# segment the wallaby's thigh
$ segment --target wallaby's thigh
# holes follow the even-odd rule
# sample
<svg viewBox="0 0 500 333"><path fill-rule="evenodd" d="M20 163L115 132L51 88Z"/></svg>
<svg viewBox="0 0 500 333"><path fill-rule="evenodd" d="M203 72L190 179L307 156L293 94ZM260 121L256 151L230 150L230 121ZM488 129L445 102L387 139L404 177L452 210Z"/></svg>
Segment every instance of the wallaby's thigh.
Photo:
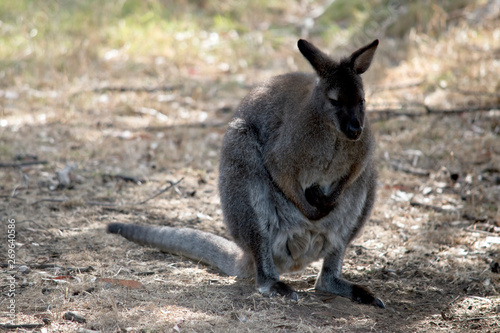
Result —
<svg viewBox="0 0 500 333"><path fill-rule="evenodd" d="M276 223L276 213L272 206L270 198L270 179L262 161L261 150L254 133L246 129L237 130L230 128L225 137L221 154L221 160L219 180L219 189L224 219L229 231L237 244L253 255L256 266L258 284L266 284L266 280L273 280L277 281L279 277L272 259L272 239L268 231L270 224Z"/></svg>
<svg viewBox="0 0 500 333"><path fill-rule="evenodd" d="M260 292L265 295L272 295L276 293L296 299L297 295L292 289L283 283L279 282L279 275L274 262L272 246L274 241L274 236L273 232L278 224L277 210L273 199L275 188L265 167L261 152L261 148L255 134L249 130L241 130L230 129L226 134L221 154L221 160L219 180L219 188L224 219L229 231L237 244L253 256L256 272L256 281Z"/></svg>
<svg viewBox="0 0 500 333"><path fill-rule="evenodd" d="M250 246L250 243L261 242L258 240L266 235L262 235L256 240L251 239L250 234L259 234L266 233L268 224L275 223L276 215L271 203L271 188L272 184L269 175L265 169L261 153L261 148L252 131L248 130L237 130L230 128L225 136L221 153L219 181L219 190L224 220L233 238L242 246Z"/></svg>

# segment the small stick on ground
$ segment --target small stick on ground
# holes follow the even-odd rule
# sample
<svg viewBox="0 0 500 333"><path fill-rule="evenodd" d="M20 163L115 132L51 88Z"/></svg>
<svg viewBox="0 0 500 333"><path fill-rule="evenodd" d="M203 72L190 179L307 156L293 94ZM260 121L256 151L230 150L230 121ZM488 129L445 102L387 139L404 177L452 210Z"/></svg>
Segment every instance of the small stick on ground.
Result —
<svg viewBox="0 0 500 333"><path fill-rule="evenodd" d="M372 88L372 91L375 92L398 90L404 89L417 87L421 85L426 82L424 80L420 80L420 81L401 84L392 85L376 86Z"/></svg>
<svg viewBox="0 0 500 333"><path fill-rule="evenodd" d="M25 161L27 162L1 163L0 164L0 168L19 168L27 166L36 165L43 165L48 164L48 161Z"/></svg>
<svg viewBox="0 0 500 333"><path fill-rule="evenodd" d="M396 171L400 171L411 174L419 176L423 176L426 177L430 175L430 172L427 170L419 168L416 168L396 160L391 160L391 164L394 170Z"/></svg>
<svg viewBox="0 0 500 333"><path fill-rule="evenodd" d="M146 87L142 87L120 86L111 86L95 88L90 91L93 92L100 93L107 92L144 92L149 93L160 92L171 91L179 89L183 87L182 85L162 85L164 86Z"/></svg>
<svg viewBox="0 0 500 333"><path fill-rule="evenodd" d="M56 264L32 264L34 265L29 265L30 268L35 269L58 269L64 272L72 272L85 273L95 271L95 270L92 266L84 267L68 267L60 266Z"/></svg>
<svg viewBox="0 0 500 333"><path fill-rule="evenodd" d="M138 178L136 177L119 174L114 174L116 175L110 174L106 174L102 175L102 177L104 180L108 178L111 179L122 180L126 182L131 182L137 184L141 184L146 182L146 180L144 179Z"/></svg>
<svg viewBox="0 0 500 333"><path fill-rule="evenodd" d="M25 220L17 222L17 224L25 223L27 223L25 222L32 223L40 228L45 230L49 232L50 232L47 228L42 225L39 224L33 220Z"/></svg>
<svg viewBox="0 0 500 333"><path fill-rule="evenodd" d="M44 199L40 199L32 203L32 205L35 205L42 202L65 202L69 201L69 199L53 198L42 198Z"/></svg>
<svg viewBox="0 0 500 333"><path fill-rule="evenodd" d="M0 329L5 330L9 330L28 329L36 329L41 328L46 325L44 324L0 324Z"/></svg>
<svg viewBox="0 0 500 333"><path fill-rule="evenodd" d="M425 104L417 103L412 103L407 105L402 105L396 108L387 107L379 110L375 109L370 109L366 111L371 114L370 122L375 122L387 120L391 118L404 116L411 118L426 116L433 114L442 115L458 115L467 113L496 110L500 109L500 105L488 105L480 106L482 105L459 108L445 109L434 109ZM423 112L415 109L423 109Z"/></svg>
<svg viewBox="0 0 500 333"><path fill-rule="evenodd" d="M148 198L138 203L140 205L145 203L155 198L169 190L171 188L177 185L182 181L183 181L184 177L181 178L181 179L174 183L172 182L168 182L171 184L156 194L151 197Z"/></svg>
<svg viewBox="0 0 500 333"><path fill-rule="evenodd" d="M442 208L442 207L426 204L415 201L410 201L410 205L413 207L420 207L428 209L435 211L439 213L453 213L459 211L456 209L450 210Z"/></svg>
<svg viewBox="0 0 500 333"><path fill-rule="evenodd" d="M65 203L73 201L72 199L54 198L44 198L33 202L32 205L35 205L44 202L48 202ZM90 206L118 206L114 203L108 202L90 201L79 201L79 203Z"/></svg>
<svg viewBox="0 0 500 333"><path fill-rule="evenodd" d="M0 195L0 198L5 199L14 199L22 201L26 201L26 199L16 196L8 195Z"/></svg>

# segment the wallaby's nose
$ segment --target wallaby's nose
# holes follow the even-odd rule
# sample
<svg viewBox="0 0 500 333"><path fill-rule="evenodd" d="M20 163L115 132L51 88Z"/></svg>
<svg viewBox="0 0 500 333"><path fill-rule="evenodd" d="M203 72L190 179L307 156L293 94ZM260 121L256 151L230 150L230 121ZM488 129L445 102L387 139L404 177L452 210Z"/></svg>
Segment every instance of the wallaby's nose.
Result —
<svg viewBox="0 0 500 333"><path fill-rule="evenodd" d="M354 120L350 122L349 123L347 127L347 135L350 139L354 140L358 139L361 134L363 130L363 128L359 122L358 120Z"/></svg>

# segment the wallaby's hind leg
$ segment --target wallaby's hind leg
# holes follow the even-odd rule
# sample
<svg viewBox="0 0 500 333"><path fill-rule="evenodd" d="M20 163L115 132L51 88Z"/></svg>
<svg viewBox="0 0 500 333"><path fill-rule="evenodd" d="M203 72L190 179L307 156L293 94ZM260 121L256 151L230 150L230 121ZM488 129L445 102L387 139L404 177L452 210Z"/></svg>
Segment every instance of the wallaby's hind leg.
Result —
<svg viewBox="0 0 500 333"><path fill-rule="evenodd" d="M298 296L294 289L283 282L279 281L279 277L272 257L270 239L262 239L261 235L258 236L263 241L259 244L253 243L251 251L253 253L256 269L256 280L259 292L265 296L270 296L281 295L298 301Z"/></svg>
<svg viewBox="0 0 500 333"><path fill-rule="evenodd" d="M290 287L284 283L279 281L279 275L273 258L272 245L272 236L268 226L278 223L272 219L277 219L276 210L272 203L269 184L262 178L262 174L255 174L253 168L252 172L242 165L239 171L239 188L247 191L235 190L228 194L221 190L221 199L222 205L225 210L225 222L234 240L246 253L252 257L255 268L255 275L257 287L260 293L266 296L280 295L298 300L297 293ZM227 209L227 206L235 206L239 209ZM220 176L225 181L228 174ZM237 161L232 166L236 167Z"/></svg>
<svg viewBox="0 0 500 333"><path fill-rule="evenodd" d="M243 121L234 121L226 135L225 142L222 151L219 185L221 204L226 225L235 242L253 259L256 281L259 292L266 296L280 295L298 300L297 293L290 287L284 283L279 281L279 275L273 257L273 230L278 223L278 218L275 205L272 198L272 191L276 191L269 175L263 164L261 148L255 135Z"/></svg>
<svg viewBox="0 0 500 333"><path fill-rule="evenodd" d="M366 304L370 304L381 308L385 308L384 303L379 299L366 287L349 282L341 277L341 270L344 253L344 249L331 254L325 258L322 269L316 282L315 289L323 291L348 298L359 303Z"/></svg>

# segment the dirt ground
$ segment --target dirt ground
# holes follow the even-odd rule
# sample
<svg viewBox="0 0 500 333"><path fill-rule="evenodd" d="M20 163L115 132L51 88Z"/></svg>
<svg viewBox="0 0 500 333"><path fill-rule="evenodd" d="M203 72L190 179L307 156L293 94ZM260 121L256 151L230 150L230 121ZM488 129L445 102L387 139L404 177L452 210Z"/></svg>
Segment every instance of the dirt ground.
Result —
<svg viewBox="0 0 500 333"><path fill-rule="evenodd" d="M209 266L140 246L104 232L107 223L114 222L193 227L225 236L217 188L218 154L225 128L239 101L256 82L289 69L285 66L271 71L246 70L244 84L238 84L241 74L224 73L207 79L192 72L176 72L156 58L138 60L132 69L121 57L104 63L91 77L54 84L26 85L21 82L2 88L2 117L0 121L0 217L2 222L0 323L19 325L8 330L22 332L455 332L500 332L500 126L499 90L484 82L498 81L500 45L498 32L488 50L436 41L417 41L408 58L386 69L391 46L382 42L372 73L366 76L367 105L377 141L377 164L380 175L377 204L362 234L347 250L343 273L349 280L369 286L388 306L383 310L312 291L321 263L315 263L303 272L281 277L299 292L299 301L262 297L254 288L254 281L224 276ZM452 59L456 69L480 73L487 66L482 80L470 80L466 91L449 89L449 80L432 77L432 66ZM292 43L289 52L297 64L289 67L310 70ZM425 64L418 63L418 56L434 53L436 57ZM15 322L9 317L11 300L15 301ZM451 56L469 50L469 58ZM464 34L461 29L449 33ZM427 86L437 81L437 88Z"/></svg>

